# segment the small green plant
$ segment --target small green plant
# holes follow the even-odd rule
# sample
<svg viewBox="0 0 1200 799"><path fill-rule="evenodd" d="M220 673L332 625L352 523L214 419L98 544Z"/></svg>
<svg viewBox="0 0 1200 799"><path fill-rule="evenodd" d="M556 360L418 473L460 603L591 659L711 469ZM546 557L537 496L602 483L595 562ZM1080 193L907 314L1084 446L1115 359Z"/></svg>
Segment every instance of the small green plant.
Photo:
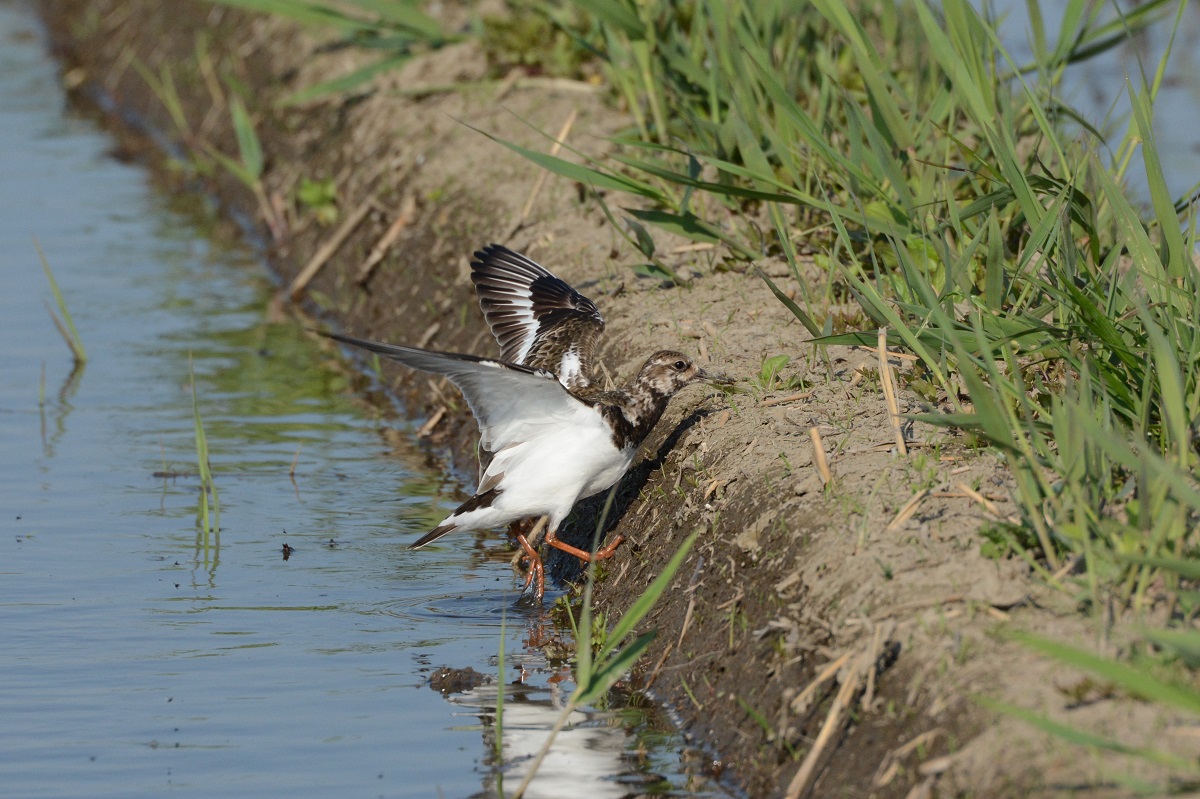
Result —
<svg viewBox="0 0 1200 799"><path fill-rule="evenodd" d="M177 136L187 153L187 157L179 160L173 159L168 163L188 173L209 177L215 172L215 164L207 155L204 147L189 122L170 66L164 63L157 73L140 59L136 57L131 63L169 115ZM196 60L201 73L210 85L216 80L211 58L207 49L207 41L202 32L197 32ZM222 93L212 95L212 111L224 107L226 101Z"/></svg>
<svg viewBox="0 0 1200 799"><path fill-rule="evenodd" d="M131 62L133 66L168 112L179 136L187 142L191 143L194 137L188 121L171 70L165 63L157 74L138 57Z"/></svg>
<svg viewBox="0 0 1200 799"><path fill-rule="evenodd" d="M328 225L337 221L339 214L337 203L337 188L332 179L320 180L313 180L304 176L296 190L296 199L317 218L321 224Z"/></svg>
<svg viewBox="0 0 1200 799"><path fill-rule="evenodd" d="M58 310L58 315L47 305L47 310L58 331L71 350L76 368L87 362L87 355L80 336L49 263L39 243L35 238L34 243L44 272L50 285L53 296Z"/></svg>
<svg viewBox="0 0 1200 799"><path fill-rule="evenodd" d="M502 780L503 776L503 718L506 687L507 683L506 662L506 642L507 604L502 610L499 645L497 657L497 668L498 674L493 745L493 755L495 760L498 788L501 796L503 796Z"/></svg>
<svg viewBox="0 0 1200 799"><path fill-rule="evenodd" d="M219 547L220 515L219 497L212 473L207 440L201 416L195 384L194 365L189 353L189 369L194 421L194 433L197 457L198 470L201 482L198 516L199 532L202 537L205 561L209 562L210 540L214 534Z"/></svg>
<svg viewBox="0 0 1200 799"><path fill-rule="evenodd" d="M758 388L765 392L769 392L782 388L788 388L795 384L795 378L786 381L781 378L781 374L791 361L790 355L782 354L765 358L760 368L760 372L754 378Z"/></svg>
<svg viewBox="0 0 1200 799"><path fill-rule="evenodd" d="M591 621L591 627L590 642L593 652L598 652L606 645L608 636L608 628L604 612L594 612Z"/></svg>
<svg viewBox="0 0 1200 799"><path fill-rule="evenodd" d="M662 597L690 551L701 530L697 529L686 538L663 570L608 632L604 643L598 647L593 646L593 626L592 593L595 580L595 563L590 564L588 578L583 594L578 622L569 614L576 639L575 689L522 782L513 795L513 799L521 799L559 733L576 709L596 702L624 675L633 667L655 637L655 631L645 632L624 644L639 623ZM598 541L615 496L615 487L609 494L597 525L595 536Z"/></svg>
<svg viewBox="0 0 1200 799"><path fill-rule="evenodd" d="M767 740L771 741L775 739L776 735L775 729L762 713L739 695L734 695L737 702L747 714L762 730Z"/></svg>
<svg viewBox="0 0 1200 799"><path fill-rule="evenodd" d="M923 450L915 454L911 459L908 470L911 480L909 487L911 491L931 490L941 483L942 479L939 467L940 451L935 447L930 450Z"/></svg>
<svg viewBox="0 0 1200 799"><path fill-rule="evenodd" d="M276 241L283 237L283 227L268 198L262 180L265 167L265 158L263 148L254 124L244 103L237 94L231 92L229 102L232 123L238 144L239 158L233 159L206 142L205 148L216 161L254 194L262 216Z"/></svg>

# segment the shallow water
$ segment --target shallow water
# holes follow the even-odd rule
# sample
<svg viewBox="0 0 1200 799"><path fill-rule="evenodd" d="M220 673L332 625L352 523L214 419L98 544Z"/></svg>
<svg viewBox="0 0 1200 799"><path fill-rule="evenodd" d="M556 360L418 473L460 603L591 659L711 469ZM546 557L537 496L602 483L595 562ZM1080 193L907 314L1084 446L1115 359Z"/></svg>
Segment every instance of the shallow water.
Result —
<svg viewBox="0 0 1200 799"><path fill-rule="evenodd" d="M264 309L272 288L255 252L209 239L211 213L155 193L144 170L110 158L112 143L91 121L70 115L36 23L24 6L0 0L0 435L0 796L149 797L171 790L203 795L456 797L492 795L495 685L445 698L427 685L434 666L470 667L495 678L502 615L506 616L509 720L504 729L505 781L516 784L521 754L541 739L569 682L520 644L535 619L512 610L513 582L500 536L459 540L413 553L404 547L454 505L453 484L424 468L424 456L413 445L385 445L380 423L354 401L337 363L290 320L269 321ZM705 797L678 736L643 712L590 713L561 747L571 755L567 787L553 781L549 765L529 796L624 796L638 791ZM220 501L220 536L201 536L190 373L192 366ZM77 371L42 302L52 299L33 245L36 237L53 268L91 359Z"/></svg>
<svg viewBox="0 0 1200 799"><path fill-rule="evenodd" d="M1186 3L1173 44L1170 40L1176 7L1173 3L1161 21L1092 59L1066 68L1061 87L1063 99L1106 135L1110 149L1118 146L1131 121L1130 90L1142 91L1142 77L1151 84L1164 53L1171 47L1154 107L1153 125L1168 188L1173 198L1182 197L1200 187L1200 3ZM1032 62L1031 28L1024 0L996 0L990 4L1001 21L998 31L1014 59L1020 63ZM1047 42L1053 47L1069 0L1041 0ZM1148 204L1149 196L1144 166L1139 151L1129 166L1126 180L1133 194ZM1140 4L1135 0L1122 0L1118 3L1102 3L1102 19L1106 22L1117 18L1113 6L1118 4L1126 13ZM1111 161L1111 152L1100 152L1105 164Z"/></svg>

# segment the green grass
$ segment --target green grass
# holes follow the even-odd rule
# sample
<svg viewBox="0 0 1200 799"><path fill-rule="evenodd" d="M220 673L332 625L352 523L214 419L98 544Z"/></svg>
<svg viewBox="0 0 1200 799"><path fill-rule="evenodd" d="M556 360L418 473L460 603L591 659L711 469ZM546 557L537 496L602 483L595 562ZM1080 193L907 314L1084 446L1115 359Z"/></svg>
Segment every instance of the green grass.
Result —
<svg viewBox="0 0 1200 799"><path fill-rule="evenodd" d="M946 0L939 11L924 0L892 5L821 0L802 5L784 0L734 6L715 0L692 3L575 0L597 24L575 31L601 53L610 82L634 115L634 128L618 138L621 149L608 162L556 158L503 141L535 163L577 181L640 198L639 220L700 241L723 240L734 257L775 256L789 261L802 292L797 302L763 278L818 342L875 344L875 330L839 331L824 309L843 298L855 299L872 324L889 327L889 345L916 353L934 394L957 411L923 420L974 432L1005 452L1017 480L1028 559L1048 577L1073 555L1083 559L1087 576L1069 586L1097 604L1111 596L1141 608L1159 569L1130 557L1183 557L1197 545L1194 420L1200 417L1200 302L1191 258L1196 233L1189 205L1168 195L1149 120L1163 64L1148 81L1131 78L1132 119L1109 160L1100 159L1098 136L1055 96L1063 68L1124 40L1122 23L1102 23L1082 0L1068 4L1058 41L1035 37L1035 63L1019 64L1003 49L992 24L964 0ZM1140 156L1148 173L1152 208L1144 214L1127 198L1120 179L1132 158ZM1122 22L1131 31L1174 8L1176 25L1185 5L1166 1L1146 4ZM797 252L814 248L830 279L816 288L800 277ZM1035 6L1035 34L1043 29Z"/></svg>
<svg viewBox="0 0 1200 799"><path fill-rule="evenodd" d="M237 141L239 154L237 159L226 155L210 144L205 143L204 148L213 159L254 194L261 214L276 241L283 237L283 224L268 198L262 179L265 167L265 154L255 124L241 98L231 90L228 102L232 125Z"/></svg>
<svg viewBox="0 0 1200 799"><path fill-rule="evenodd" d="M297 92L284 102L300 104L333 94L339 94L359 89L380 73L401 67L421 47L439 47L462 38L445 32L437 21L420 10L420 3L409 0L350 0L336 4L299 0L209 0L215 4L286 17L306 25L322 29L335 29L341 37L340 44L382 53L374 62L344 75Z"/></svg>
<svg viewBox="0 0 1200 799"><path fill-rule="evenodd" d="M169 114L176 129L176 133L186 141L191 141L193 134L185 113L172 72L167 65L163 65L157 74L140 59L134 58L132 64Z"/></svg>
<svg viewBox="0 0 1200 799"><path fill-rule="evenodd" d="M1014 638L1034 650L1074 668L1095 674L1107 688L1159 706L1165 714L1200 720L1200 692L1195 685L1179 678L1184 666L1194 668L1200 655L1200 633L1189 631L1144 630L1139 646L1141 663L1132 664L1101 656L1077 647L1027 634L1015 634ZM1133 781L1114 764L1108 767L1112 779L1127 784L1141 793L1157 795L1193 794L1200 782L1200 761L1166 751L1157 740L1140 747L1123 743L1111 737L1088 732L1014 705L981 697L980 703L996 711L1010 715L1067 742L1100 751L1142 760L1165 768L1167 776L1155 781ZM1194 561L1185 568L1195 568Z"/></svg>
<svg viewBox="0 0 1200 799"><path fill-rule="evenodd" d="M495 716L493 747L493 754L499 794L503 796L502 780L503 776L503 721L505 694L507 684L506 661L506 644L507 616L505 607L502 612L497 659L497 667L498 677Z"/></svg>
<svg viewBox="0 0 1200 799"><path fill-rule="evenodd" d="M87 362L88 358L80 335L75 325L63 295L44 252L39 243L35 240L34 245L39 257L41 265L48 281L58 310L57 314L47 306L47 310L56 328L70 349L77 368ZM41 396L44 400L44 389Z"/></svg>
<svg viewBox="0 0 1200 799"><path fill-rule="evenodd" d="M1170 197L1150 122L1167 55L1148 77L1134 73L1126 86L1133 107L1127 129L1104 159L1101 137L1056 96L1064 67L1112 46L1172 8L1177 30L1184 0L1148 3L1117 23L1103 23L1083 0L1067 3L1058 41L1046 41L1037 3L1032 3L1035 62L1017 64L997 38L994 25L965 0L871 4L826 0L745 4L575 0L599 22L593 30L576 29L603 56L609 80L635 119L609 162L558 159L505 142L537 164L585 184L634 196L649 209L637 218L697 241L725 241L733 257L776 257L788 261L801 291L795 302L760 271L763 280L819 343L874 345L877 326L889 329L889 345L916 354L934 397L954 412L924 415L924 422L971 432L1004 452L1015 478L1022 519L1006 539L1047 581L1091 607L1124 606L1138 613L1166 600L1186 628L1200 610L1196 581L1200 518L1197 424L1200 414L1200 292L1195 265L1195 210L1186 199ZM856 300L870 323L867 330L837 330L826 308L846 299ZM1140 157L1148 177L1150 208L1137 208L1123 188L1123 174ZM829 278L815 287L801 277L797 253L811 248ZM1191 636L1168 628L1155 636ZM1133 752L1165 763L1150 750ZM1076 742L1099 745L1078 732Z"/></svg>
<svg viewBox="0 0 1200 799"><path fill-rule="evenodd" d="M201 482L198 509L198 534L206 563L210 562L210 554L215 536L215 545L219 547L220 533L220 512L219 497L211 468L208 445L195 386L194 367L189 354L189 370L194 422L194 436L196 448L198 470Z"/></svg>
<svg viewBox="0 0 1200 799"><path fill-rule="evenodd" d="M791 356L784 354L766 357L762 363L759 374L752 379L761 392L769 392L784 388L794 387L797 383L793 380L784 380L781 374L791 361Z"/></svg>

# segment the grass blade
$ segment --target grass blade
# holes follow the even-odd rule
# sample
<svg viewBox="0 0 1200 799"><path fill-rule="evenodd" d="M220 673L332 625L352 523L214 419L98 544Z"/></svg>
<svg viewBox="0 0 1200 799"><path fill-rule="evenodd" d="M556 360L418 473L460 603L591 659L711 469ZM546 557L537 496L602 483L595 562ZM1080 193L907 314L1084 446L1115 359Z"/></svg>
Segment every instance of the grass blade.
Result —
<svg viewBox="0 0 1200 799"><path fill-rule="evenodd" d="M613 650L636 626L660 599L691 549L700 532L698 528L686 538L663 570L617 623L609 635L605 645L597 655L597 660L603 662Z"/></svg>
<svg viewBox="0 0 1200 799"><path fill-rule="evenodd" d="M639 636L615 655L606 659L601 667L592 674L586 684L580 685L571 699L577 706L590 704L602 696L630 670L656 636L656 631L650 631Z"/></svg>
<svg viewBox="0 0 1200 799"><path fill-rule="evenodd" d="M984 699L977 700L986 707L1012 716L1070 743L1120 754L1135 756L1177 769L1194 771L1195 767L1192 761L1160 750L1134 747L1063 724L1027 710L1007 703Z"/></svg>
<svg viewBox="0 0 1200 799"><path fill-rule="evenodd" d="M1023 633L1016 633L1013 637L1030 648L1075 667L1089 671L1135 695L1200 716L1200 694L1186 688L1166 682L1130 665L1101 657L1069 645Z"/></svg>
<svg viewBox="0 0 1200 799"><path fill-rule="evenodd" d="M219 498L211 470L208 445L204 427L200 412L195 383L194 366L189 353L189 369L194 421L194 433L198 467L201 483L200 489L201 497L200 501L201 533L204 538L204 547L207 555L209 544L209 534L215 532L219 535L220 527L219 512ZM210 495L212 500L211 519L210 524Z"/></svg>
<svg viewBox="0 0 1200 799"><path fill-rule="evenodd" d="M410 60L411 54L405 52L399 55L389 56L375 63L364 66L347 74L298 91L283 99L280 104L286 106L300 105L329 95L349 92L368 82L381 73L398 68Z"/></svg>
<svg viewBox="0 0 1200 799"><path fill-rule="evenodd" d="M34 243L44 272L50 285L53 296L59 313L55 315L52 311L50 315L52 320L67 344L71 351L76 365L81 365L87 362L87 355L80 336L46 256L36 238Z"/></svg>
<svg viewBox="0 0 1200 799"><path fill-rule="evenodd" d="M529 149L505 140L483 131L473 128L480 133L547 170L580 183L598 188L624 192L644 197L656 201L663 201L667 199L659 190L648 184L623 176L607 173L554 156Z"/></svg>
<svg viewBox="0 0 1200 799"><path fill-rule="evenodd" d="M241 163L247 175L256 182L262 177L264 166L264 157L262 147L253 123L244 104L235 93L230 99L231 118L238 144Z"/></svg>

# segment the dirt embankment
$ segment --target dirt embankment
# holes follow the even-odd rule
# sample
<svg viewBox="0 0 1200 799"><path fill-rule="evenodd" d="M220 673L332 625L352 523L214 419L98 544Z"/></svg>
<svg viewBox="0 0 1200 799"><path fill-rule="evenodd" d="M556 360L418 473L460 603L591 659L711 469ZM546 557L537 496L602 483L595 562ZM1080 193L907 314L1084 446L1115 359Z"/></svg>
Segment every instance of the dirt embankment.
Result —
<svg viewBox="0 0 1200 799"><path fill-rule="evenodd" d="M988 560L980 553L979 525L1013 512L1000 463L926 427L911 428L909 454L897 455L891 417L881 389L878 353L864 349L814 350L803 330L745 265L661 235L659 247L692 284L672 290L633 275L633 254L581 187L551 176L518 226L539 171L476 130L545 151L550 143L533 128L554 133L574 113L571 144L597 155L625 120L589 87L481 83L489 64L473 42L443 48L377 80L366 94L290 108L276 101L296 90L361 65L355 52L322 46L320 34L198 2L141 0L39 0L71 88L87 103L104 105L123 144L163 166L163 151L146 145L140 119L198 152L238 153L228 105L230 85L243 85L267 157L261 197L217 168L205 184L270 239L264 216L275 217L271 262L286 287L324 247L331 253L303 293L304 303L356 334L440 349L492 354L495 348L476 308L467 276L470 252L491 241L503 242L544 263L595 299L609 322L601 354L612 375L629 375L649 352L663 346L688 351L706 365L745 378L746 392L727 397L694 387L677 398L621 490L613 527L628 538L597 591L599 606L614 618L630 604L693 529L703 531L673 590L644 624L661 631L639 680L676 712L690 735L719 755L719 769L751 796L1000 796L1114 789L1095 763L1058 748L1015 721L991 719L969 697L980 692L1138 743L1157 721L1136 703L1095 702L1068 712L1065 686L1079 681L992 633L1006 623L1057 636L1080 636L1083 624L1034 581L1019 560ZM435 449L471 474L475 426L453 389L411 372L384 372L411 412L430 420ZM336 184L339 220L325 225L294 199L304 179ZM759 380L764 358L791 356L778 381ZM814 458L815 429L834 480L825 488ZM786 287L797 288L780 263L759 264ZM177 93L182 119L171 117L162 98ZM900 391L901 412L920 410L918 398ZM371 268L372 252L390 232L394 241ZM594 505L576 514L581 531Z"/></svg>

